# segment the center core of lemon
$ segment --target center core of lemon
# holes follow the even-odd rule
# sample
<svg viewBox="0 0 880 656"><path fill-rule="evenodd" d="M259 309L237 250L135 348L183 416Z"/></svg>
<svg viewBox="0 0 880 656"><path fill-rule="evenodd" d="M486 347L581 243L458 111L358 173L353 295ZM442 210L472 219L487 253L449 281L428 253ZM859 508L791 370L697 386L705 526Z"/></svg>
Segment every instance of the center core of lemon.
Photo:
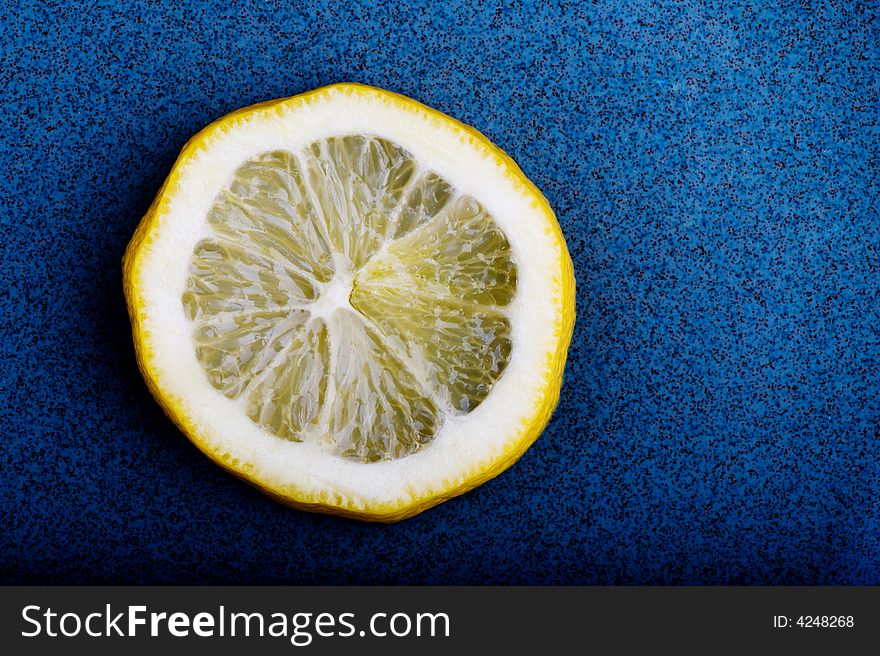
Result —
<svg viewBox="0 0 880 656"><path fill-rule="evenodd" d="M335 310L342 309L353 310L350 300L353 288L353 278L349 273L338 271L329 282L325 283L323 287L319 292L318 297L315 301L306 307L312 316L326 321Z"/></svg>

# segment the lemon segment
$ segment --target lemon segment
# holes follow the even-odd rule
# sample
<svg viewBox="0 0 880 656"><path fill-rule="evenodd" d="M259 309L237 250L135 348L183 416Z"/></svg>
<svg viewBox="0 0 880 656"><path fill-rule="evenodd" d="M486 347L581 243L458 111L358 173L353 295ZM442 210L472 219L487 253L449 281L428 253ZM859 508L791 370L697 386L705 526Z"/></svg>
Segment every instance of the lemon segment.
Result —
<svg viewBox="0 0 880 656"><path fill-rule="evenodd" d="M503 308L511 301L516 287L516 267L511 258L509 243L490 216L472 198L464 197L450 203L432 219L393 243L356 276L352 304L398 344L411 361L421 363L436 395L455 411L465 413L475 408L487 395L506 367L511 350L510 323Z"/></svg>
<svg viewBox="0 0 880 656"><path fill-rule="evenodd" d="M337 309L332 318L334 345L334 392L329 414L330 431L325 438L343 456L366 462L410 455L433 439L442 420L437 407L425 387L383 341L382 336L369 326L355 313Z"/></svg>

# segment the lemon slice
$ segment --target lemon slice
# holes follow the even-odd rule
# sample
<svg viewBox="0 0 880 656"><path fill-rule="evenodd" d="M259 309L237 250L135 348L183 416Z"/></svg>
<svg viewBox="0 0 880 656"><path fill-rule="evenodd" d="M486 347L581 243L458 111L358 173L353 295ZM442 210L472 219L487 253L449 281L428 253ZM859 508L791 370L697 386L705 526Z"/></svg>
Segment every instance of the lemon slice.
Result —
<svg viewBox="0 0 880 656"><path fill-rule="evenodd" d="M186 146L131 242L124 258L124 282L139 366L154 396L183 432L213 460L282 501L297 507L380 521L397 521L474 487L510 466L540 434L557 402L574 318L574 282L570 257L550 206L511 160L479 133L410 99L363 85L343 84L240 110L207 127Z"/></svg>

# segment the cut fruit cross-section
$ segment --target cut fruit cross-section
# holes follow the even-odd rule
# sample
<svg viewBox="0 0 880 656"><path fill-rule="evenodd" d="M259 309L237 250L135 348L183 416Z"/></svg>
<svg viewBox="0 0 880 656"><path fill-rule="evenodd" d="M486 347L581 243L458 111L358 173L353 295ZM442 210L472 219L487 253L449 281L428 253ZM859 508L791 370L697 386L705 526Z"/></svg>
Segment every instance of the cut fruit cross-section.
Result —
<svg viewBox="0 0 880 656"><path fill-rule="evenodd" d="M218 463L290 505L378 521L400 520L478 484L511 465L543 429L557 401L574 314L574 284L570 259L552 210L511 160L476 132L409 99L361 85L336 85L300 96L241 110L213 124L188 144L127 249L124 278L139 364L158 402L194 443Z"/></svg>

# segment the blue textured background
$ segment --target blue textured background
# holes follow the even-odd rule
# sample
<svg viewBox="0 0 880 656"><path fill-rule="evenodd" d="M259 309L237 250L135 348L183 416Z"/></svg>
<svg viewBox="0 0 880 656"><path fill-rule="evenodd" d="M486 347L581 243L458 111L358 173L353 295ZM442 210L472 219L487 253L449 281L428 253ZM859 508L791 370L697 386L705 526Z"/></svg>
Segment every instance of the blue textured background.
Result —
<svg viewBox="0 0 880 656"><path fill-rule="evenodd" d="M63 583L880 583L880 191L878 187L880 28L875 4L823 3L722 8L695 2L544 5L447 2L429 9L378 2L185 8L183 3L75 8L2 3L0 234L2 253L2 435L0 439L0 581ZM370 83L411 96L477 127L515 158L556 209L576 266L578 318L560 407L542 438L511 470L475 491L399 525L377 526L287 510L215 467L179 434L152 400L136 371L121 288L120 258L128 240L186 139L215 118L242 106L344 80Z"/></svg>

